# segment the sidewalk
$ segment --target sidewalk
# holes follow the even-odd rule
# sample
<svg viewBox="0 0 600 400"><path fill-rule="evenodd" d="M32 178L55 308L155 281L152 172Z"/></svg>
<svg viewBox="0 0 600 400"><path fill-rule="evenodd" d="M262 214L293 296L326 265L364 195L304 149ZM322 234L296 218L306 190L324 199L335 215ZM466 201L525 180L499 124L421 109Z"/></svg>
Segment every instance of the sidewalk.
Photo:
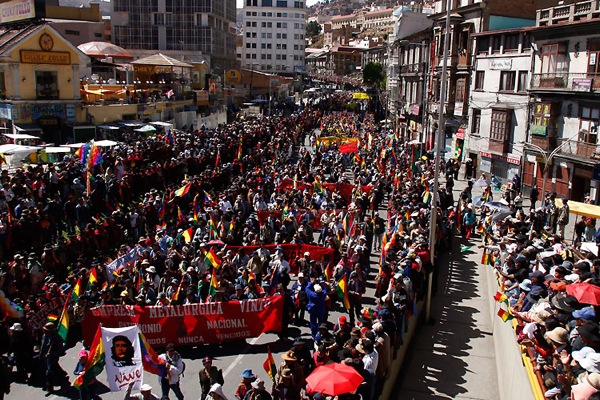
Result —
<svg viewBox="0 0 600 400"><path fill-rule="evenodd" d="M480 265L480 252L460 253L460 244L476 244L477 239L469 241L455 237L452 251L441 255L437 288L437 292L432 301L431 315L434 320L433 325L420 325L411 345L396 388L396 399L402 400L415 399L498 399L499 395L492 327L488 300L493 294L488 291L483 275L485 266ZM457 181L454 190L455 200L466 185L466 181Z"/></svg>

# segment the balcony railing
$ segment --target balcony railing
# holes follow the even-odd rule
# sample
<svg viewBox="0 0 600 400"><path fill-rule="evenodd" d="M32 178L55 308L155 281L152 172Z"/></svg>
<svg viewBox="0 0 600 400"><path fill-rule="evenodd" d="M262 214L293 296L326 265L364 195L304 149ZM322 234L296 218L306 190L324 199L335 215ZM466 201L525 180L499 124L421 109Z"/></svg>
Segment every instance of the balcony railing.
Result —
<svg viewBox="0 0 600 400"><path fill-rule="evenodd" d="M600 91L600 75L596 74L578 73L543 73L541 74L533 74L530 88L533 90L556 90L582 92L596 92Z"/></svg>
<svg viewBox="0 0 600 400"><path fill-rule="evenodd" d="M560 153L567 156L571 156L579 158L600 160L600 145L579 141L571 140L566 143L568 139L558 139L558 146L562 146L560 150Z"/></svg>
<svg viewBox="0 0 600 400"><path fill-rule="evenodd" d="M422 63L413 63L415 64L411 64L403 65L401 67L401 73L405 74L408 73L422 73L424 69L424 64Z"/></svg>
<svg viewBox="0 0 600 400"><path fill-rule="evenodd" d="M537 11L536 26L546 26L591 19L600 18L600 0L588 0L586 1L580 1L573 4L564 5L560 5L551 8L543 9Z"/></svg>

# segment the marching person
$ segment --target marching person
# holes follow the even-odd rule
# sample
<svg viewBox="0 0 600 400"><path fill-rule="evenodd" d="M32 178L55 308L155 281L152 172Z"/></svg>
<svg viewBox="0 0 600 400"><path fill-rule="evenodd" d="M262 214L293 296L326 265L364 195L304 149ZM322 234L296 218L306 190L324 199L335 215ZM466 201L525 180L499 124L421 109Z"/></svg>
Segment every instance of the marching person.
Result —
<svg viewBox="0 0 600 400"><path fill-rule="evenodd" d="M202 361L204 366L199 372L199 379L202 392L202 399L206 398L214 388L215 384L222 386L224 382L222 370L213 365L212 366L213 359L207 355Z"/></svg>
<svg viewBox="0 0 600 400"><path fill-rule="evenodd" d="M211 386L208 394L207 397L202 399L203 400L228 400L226 396L224 395L222 385L218 383L216 383Z"/></svg>
<svg viewBox="0 0 600 400"><path fill-rule="evenodd" d="M59 364L59 359L63 352L63 342L61 337L57 333L55 324L49 321L43 328L43 332L42 343L40 351L40 356L44 363L45 371L45 381L43 389L46 390L50 393L54 392L54 382L58 373L62 370Z"/></svg>
<svg viewBox="0 0 600 400"><path fill-rule="evenodd" d="M251 387L251 383L257 379L257 375L253 374L252 369L245 369L241 376L242 380L239 384L235 394L236 400L241 400L245 399L246 394L250 391Z"/></svg>
<svg viewBox="0 0 600 400"><path fill-rule="evenodd" d="M184 396L180 388L180 376L184 370L184 364L181 356L175 349L174 343L169 343L166 347L166 352L158 357L163 360L167 365L167 377L161 377L160 381L162 392L162 397L168 399L169 391L173 390L178 400L183 400Z"/></svg>
<svg viewBox="0 0 600 400"><path fill-rule="evenodd" d="M140 400L160 400L156 395L152 394L152 387L148 384L142 384L140 388L140 393L136 394L131 394L132 389L134 385L133 381L129 386L125 395L124 400L133 400L131 399Z"/></svg>

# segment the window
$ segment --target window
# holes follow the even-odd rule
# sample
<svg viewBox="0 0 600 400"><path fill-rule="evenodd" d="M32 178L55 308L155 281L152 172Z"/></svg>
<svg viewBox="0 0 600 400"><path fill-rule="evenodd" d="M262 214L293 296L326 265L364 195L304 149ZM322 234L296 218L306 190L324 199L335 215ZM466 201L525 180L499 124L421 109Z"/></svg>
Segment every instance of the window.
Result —
<svg viewBox="0 0 600 400"><path fill-rule="evenodd" d="M58 73L55 71L35 71L36 81L36 98L43 100L55 100L59 99L58 80Z"/></svg>
<svg viewBox="0 0 600 400"><path fill-rule="evenodd" d="M514 91L515 87L516 75L516 71L502 71L500 77L500 85L499 90L502 91Z"/></svg>
<svg viewBox="0 0 600 400"><path fill-rule="evenodd" d="M256 0L246 0L246 6L256 6L254 7L258 6L258 1Z"/></svg>
<svg viewBox="0 0 600 400"><path fill-rule="evenodd" d="M71 30L67 29L65 30L65 34L71 35L78 36L80 35L80 31L75 30Z"/></svg>
<svg viewBox="0 0 600 400"><path fill-rule="evenodd" d="M490 140L502 142L507 142L510 140L511 120L511 110L503 109L492 109L491 125L490 132Z"/></svg>
<svg viewBox="0 0 600 400"><path fill-rule="evenodd" d="M460 78L462 79L457 79L456 84L456 94L455 98L456 102L464 102L465 96L465 87L466 79L464 78ZM414 90L413 93L415 93Z"/></svg>
<svg viewBox="0 0 600 400"><path fill-rule="evenodd" d="M266 59L266 54L261 54L261 59L264 60Z"/></svg>
<svg viewBox="0 0 600 400"><path fill-rule="evenodd" d="M283 8L287 7L287 0L277 0L277 7L283 7Z"/></svg>
<svg viewBox="0 0 600 400"><path fill-rule="evenodd" d="M264 7L272 7L272 0L262 0L261 4L263 8Z"/></svg>
<svg viewBox="0 0 600 400"><path fill-rule="evenodd" d="M588 143L597 144L598 126L600 123L600 108L596 108L584 106L581 107L580 128L580 135L579 140Z"/></svg>
<svg viewBox="0 0 600 400"><path fill-rule="evenodd" d="M524 92L527 91L528 83L528 71L519 71L519 75L518 86L517 90L520 92Z"/></svg>
<svg viewBox="0 0 600 400"><path fill-rule="evenodd" d="M542 46L542 73L547 74L555 74L559 73L561 74L567 72L568 66L567 43L558 43L556 44L548 44Z"/></svg>
<svg viewBox="0 0 600 400"><path fill-rule="evenodd" d="M600 50L600 42L588 42L588 67L587 72L590 77L594 77L600 72L598 66L599 62Z"/></svg>
<svg viewBox="0 0 600 400"><path fill-rule="evenodd" d="M483 90L484 86L485 71L476 71L475 78L475 90Z"/></svg>
<svg viewBox="0 0 600 400"><path fill-rule="evenodd" d="M294 8L304 8L304 2L299 1L295 1L294 4Z"/></svg>
<svg viewBox="0 0 600 400"><path fill-rule="evenodd" d="M481 114L481 110L473 108L473 112L471 122L471 128L470 132L473 133L479 133L480 129Z"/></svg>
<svg viewBox="0 0 600 400"><path fill-rule="evenodd" d="M516 51L518 50L519 42L519 34L513 34L505 36L504 51Z"/></svg>
<svg viewBox="0 0 600 400"><path fill-rule="evenodd" d="M493 53L497 53L500 52L501 46L501 36L495 36L491 38L492 47L492 51Z"/></svg>

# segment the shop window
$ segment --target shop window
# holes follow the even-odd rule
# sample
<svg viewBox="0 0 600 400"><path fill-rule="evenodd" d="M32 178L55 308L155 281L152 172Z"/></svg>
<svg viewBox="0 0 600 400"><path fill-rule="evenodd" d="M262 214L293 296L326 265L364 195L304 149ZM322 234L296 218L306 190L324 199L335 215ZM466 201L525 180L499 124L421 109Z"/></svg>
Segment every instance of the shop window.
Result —
<svg viewBox="0 0 600 400"><path fill-rule="evenodd" d="M36 71L36 98L42 100L55 100L59 99L58 82L58 75L56 71Z"/></svg>

